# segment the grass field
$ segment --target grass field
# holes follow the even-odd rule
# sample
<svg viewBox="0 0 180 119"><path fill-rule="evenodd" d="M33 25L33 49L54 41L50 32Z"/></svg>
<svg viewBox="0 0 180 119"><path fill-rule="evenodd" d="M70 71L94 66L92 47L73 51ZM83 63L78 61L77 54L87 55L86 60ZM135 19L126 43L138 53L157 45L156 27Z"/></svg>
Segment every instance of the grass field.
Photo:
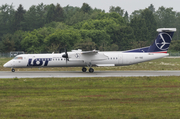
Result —
<svg viewBox="0 0 180 119"><path fill-rule="evenodd" d="M108 70L180 70L180 58L163 58L161 59L153 60L149 62L146 62L132 65L128 66L111 67L94 67L95 71ZM54 68L16 68L16 71L81 71L81 67L54 67L56 68L52 67ZM0 71L9 71L12 69L8 68L4 68L3 65L9 60L11 59L9 58L0 58Z"/></svg>
<svg viewBox="0 0 180 119"><path fill-rule="evenodd" d="M16 78L12 79L0 79L0 118L3 119L13 118L14 119L19 118L23 118L36 119L34 118L43 119L65 118L74 119L97 119L101 118L112 119L122 119L126 118L135 119L150 119L154 118L159 119L178 119L180 116L180 77L121 77L117 78L50 78L24 79L20 79Z"/></svg>

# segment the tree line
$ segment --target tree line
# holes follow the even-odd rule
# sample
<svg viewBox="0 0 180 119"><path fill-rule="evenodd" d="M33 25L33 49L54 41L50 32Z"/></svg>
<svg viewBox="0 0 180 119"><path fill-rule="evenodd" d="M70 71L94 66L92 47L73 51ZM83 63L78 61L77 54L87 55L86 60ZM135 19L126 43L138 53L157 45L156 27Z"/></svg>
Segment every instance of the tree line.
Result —
<svg viewBox="0 0 180 119"><path fill-rule="evenodd" d="M97 49L102 51L109 50L129 50L127 49L142 47L150 45L155 38L157 34L156 29L158 28L171 27L180 28L180 12L173 11L173 8L159 7L157 11L152 4L148 7L146 9L134 11L130 16L127 11L118 6L117 7L111 6L108 13L102 10L97 8L93 9L89 4L85 3L80 7L74 7L69 5L62 7L57 3L56 5L52 4L48 5L42 3L37 5L33 5L26 11L20 3L19 7L15 10L13 5L9 5L7 4L0 6L0 52L20 51L24 51L28 53L58 52L62 52L65 48L69 50L74 49L90 50ZM170 49L172 51L180 51L179 44L180 44L179 35L179 29L175 34Z"/></svg>

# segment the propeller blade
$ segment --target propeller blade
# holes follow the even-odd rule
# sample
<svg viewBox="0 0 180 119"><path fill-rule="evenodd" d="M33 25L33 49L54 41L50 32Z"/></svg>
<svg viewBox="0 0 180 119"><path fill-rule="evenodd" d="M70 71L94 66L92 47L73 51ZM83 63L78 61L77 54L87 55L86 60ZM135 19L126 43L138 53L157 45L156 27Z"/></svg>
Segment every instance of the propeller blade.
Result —
<svg viewBox="0 0 180 119"><path fill-rule="evenodd" d="M66 50L66 63L67 65L68 57L67 48Z"/></svg>
<svg viewBox="0 0 180 119"><path fill-rule="evenodd" d="M67 49L65 49L65 54L62 55L63 58L66 58L66 65L67 63L68 60L69 62L68 57Z"/></svg>

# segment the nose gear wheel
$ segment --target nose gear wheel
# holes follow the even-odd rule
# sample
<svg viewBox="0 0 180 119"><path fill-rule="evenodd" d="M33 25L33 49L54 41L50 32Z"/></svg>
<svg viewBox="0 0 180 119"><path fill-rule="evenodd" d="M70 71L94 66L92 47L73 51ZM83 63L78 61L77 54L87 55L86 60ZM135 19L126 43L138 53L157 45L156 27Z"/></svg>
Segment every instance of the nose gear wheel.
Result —
<svg viewBox="0 0 180 119"><path fill-rule="evenodd" d="M15 72L15 69L11 68L13 69L10 71Z"/></svg>

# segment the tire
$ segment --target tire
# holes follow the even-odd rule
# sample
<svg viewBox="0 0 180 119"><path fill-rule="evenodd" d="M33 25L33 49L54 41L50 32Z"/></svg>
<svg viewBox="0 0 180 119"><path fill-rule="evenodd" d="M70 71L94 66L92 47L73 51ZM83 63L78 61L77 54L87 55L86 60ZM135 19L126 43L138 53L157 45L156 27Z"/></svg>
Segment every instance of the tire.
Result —
<svg viewBox="0 0 180 119"><path fill-rule="evenodd" d="M82 72L86 72L87 70L84 66L82 69Z"/></svg>
<svg viewBox="0 0 180 119"><path fill-rule="evenodd" d="M93 73L94 71L93 67L92 69L91 67L89 70L90 73Z"/></svg>
<svg viewBox="0 0 180 119"><path fill-rule="evenodd" d="M10 71L15 72L15 69L13 69Z"/></svg>

